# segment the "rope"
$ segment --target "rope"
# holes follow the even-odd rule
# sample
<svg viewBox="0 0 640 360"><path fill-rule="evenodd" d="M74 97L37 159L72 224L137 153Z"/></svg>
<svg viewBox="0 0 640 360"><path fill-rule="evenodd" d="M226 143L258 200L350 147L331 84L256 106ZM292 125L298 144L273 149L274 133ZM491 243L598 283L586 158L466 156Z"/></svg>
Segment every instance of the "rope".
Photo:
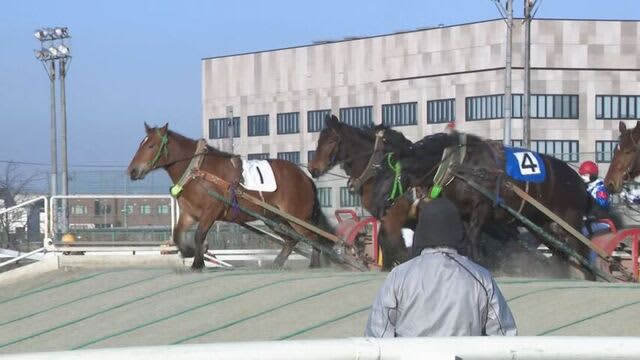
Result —
<svg viewBox="0 0 640 360"><path fill-rule="evenodd" d="M399 161L396 161L395 164L392 164L393 153L387 153L387 163L390 168L394 173L394 180L392 189L390 194L388 198L391 201L395 200L398 197L405 193L401 183L401 173L402 167Z"/></svg>

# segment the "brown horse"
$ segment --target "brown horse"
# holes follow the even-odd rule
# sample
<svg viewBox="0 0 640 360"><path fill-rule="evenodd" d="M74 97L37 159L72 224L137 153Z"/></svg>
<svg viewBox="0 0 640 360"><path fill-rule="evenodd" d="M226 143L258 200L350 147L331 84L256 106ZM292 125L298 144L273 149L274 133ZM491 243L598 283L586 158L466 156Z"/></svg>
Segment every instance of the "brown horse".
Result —
<svg viewBox="0 0 640 360"><path fill-rule="evenodd" d="M198 141L168 130L168 123L159 128L151 128L145 123L146 136L142 141L128 168L128 173L133 181L143 179L148 172L162 167L169 175L174 184L178 184L190 165L190 161L201 154L205 153L200 169L216 176L228 184L237 184L241 171L238 156L209 147L197 154ZM204 268L204 254L207 250L206 237L209 230L216 220L242 224L256 219L210 196L208 191L214 191L234 201L233 189L199 178L195 178L185 184L178 198L181 211L174 233L173 239L183 257L195 257L191 268L198 269ZM267 203L287 213L291 213L305 221L321 225L327 222L319 207L314 182L296 165L285 160L271 159L270 163L278 186L274 192L258 192L243 190L248 194L263 199ZM238 197L238 205L257 213L264 214L267 218L282 220L297 232L310 239L330 243L319 238L316 234L294 223L286 221L256 205ZM283 247L274 262L274 266L281 268L297 244L296 240L274 229L271 229L285 239ZM193 242L185 238L186 231L193 223L198 223ZM311 261L311 267L320 266L319 250L314 248Z"/></svg>
<svg viewBox="0 0 640 360"><path fill-rule="evenodd" d="M624 182L631 180L640 175L640 120L633 129L627 129L626 124L620 120L619 127L620 135L618 141L618 145L614 151L613 157L604 181L605 185L610 192L616 193L621 192Z"/></svg>
<svg viewBox="0 0 640 360"><path fill-rule="evenodd" d="M455 174L460 174L473 180L496 195L510 207L517 210L536 224L555 234L584 257L588 257L588 247L571 236L539 211L502 186L502 182L508 180L526 192L576 229L580 230L583 224L583 218L591 213L595 204L587 193L585 184L574 170L564 162L550 156L539 154L546 169L546 180L538 183L527 183L508 178L504 171L505 157L502 144L486 141L476 136L467 135L465 142L458 132L452 134L433 134L395 153L402 168L404 187L419 186L428 188L434 185L434 176L447 148L466 149L466 155L462 163L453 167L454 173L444 184L442 193L457 205L466 224L470 255L477 260L479 256L479 235L485 225L492 224L516 225L514 218L471 187ZM378 192L374 198L374 203L383 204L386 200L385 195L393 185L388 176L375 179ZM403 147L406 141L402 134L388 128L385 132L385 141L397 144L391 148ZM593 278L592 274L586 272L576 264L569 261L584 277ZM551 250L559 257L568 260L565 256L551 246ZM570 269L566 267L567 275Z"/></svg>
<svg viewBox="0 0 640 360"><path fill-rule="evenodd" d="M359 129L340 122L336 116L330 116L325 121L325 128L321 131L314 157L309 166L309 170L314 178L321 176L338 164L340 164L352 183L362 180L362 184L356 190L361 197L362 205L366 210L380 220L382 225L379 236L384 269L388 270L407 259L407 252L401 232L403 227L415 228L415 222L408 217L411 202L405 198L399 199L385 212L384 216L378 216L386 209L374 206L372 199L377 190L372 177L366 179L362 178L369 160L373 155L376 138L375 129ZM383 151L390 151L385 144ZM380 171L380 166L376 166L376 172ZM405 145L412 144L408 141Z"/></svg>

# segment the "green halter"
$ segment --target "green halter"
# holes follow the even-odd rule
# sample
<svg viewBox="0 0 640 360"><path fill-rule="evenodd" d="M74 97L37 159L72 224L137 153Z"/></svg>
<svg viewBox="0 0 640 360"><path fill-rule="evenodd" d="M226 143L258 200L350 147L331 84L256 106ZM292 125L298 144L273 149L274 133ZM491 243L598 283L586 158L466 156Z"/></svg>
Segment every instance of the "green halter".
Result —
<svg viewBox="0 0 640 360"><path fill-rule="evenodd" d="M402 167L400 162L396 161L393 165L392 162L393 153L387 153L387 163L390 168L394 173L394 180L392 190L390 194L388 199L392 201L403 194L404 192L401 181L401 171Z"/></svg>
<svg viewBox="0 0 640 360"><path fill-rule="evenodd" d="M158 137L159 135L161 143L159 149L152 161L149 164L150 168L155 168L156 163L158 162L163 152L166 160L168 157L168 150L167 146L168 142L168 136L166 132L163 136L161 134L159 129L156 130Z"/></svg>

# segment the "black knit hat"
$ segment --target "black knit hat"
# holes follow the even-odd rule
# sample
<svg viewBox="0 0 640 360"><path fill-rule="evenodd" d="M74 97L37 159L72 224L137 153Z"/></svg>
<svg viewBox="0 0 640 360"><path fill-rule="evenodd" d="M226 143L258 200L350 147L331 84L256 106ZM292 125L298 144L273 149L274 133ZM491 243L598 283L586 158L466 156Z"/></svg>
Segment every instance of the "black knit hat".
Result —
<svg viewBox="0 0 640 360"><path fill-rule="evenodd" d="M457 250L463 250L464 240L464 227L458 210L454 204L445 197L443 197L424 203L420 207L419 220L414 234L413 245L411 249L411 258L420 255L421 251L426 248L445 247L453 248Z"/></svg>

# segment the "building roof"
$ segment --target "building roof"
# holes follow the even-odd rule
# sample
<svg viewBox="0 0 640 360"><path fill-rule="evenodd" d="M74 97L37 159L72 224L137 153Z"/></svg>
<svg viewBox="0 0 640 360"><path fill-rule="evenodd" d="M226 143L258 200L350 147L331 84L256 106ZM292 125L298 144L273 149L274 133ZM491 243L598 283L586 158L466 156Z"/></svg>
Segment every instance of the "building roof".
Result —
<svg viewBox="0 0 640 360"><path fill-rule="evenodd" d="M418 28L414 30L401 31L389 33L357 37L358 36L349 36L342 39L317 41L311 44L297 45L286 47L253 51L239 53L227 54L205 57L201 59L203 61L222 58L247 55L294 49L331 44L366 39L404 34L417 32L437 30L440 29L465 26L504 20L501 18L496 18L494 19L489 19L472 22L448 25L425 27ZM535 18L534 21L591 21L614 22L640 22L640 20L595 19L577 19L555 18ZM523 18L514 18L514 21L523 20Z"/></svg>

